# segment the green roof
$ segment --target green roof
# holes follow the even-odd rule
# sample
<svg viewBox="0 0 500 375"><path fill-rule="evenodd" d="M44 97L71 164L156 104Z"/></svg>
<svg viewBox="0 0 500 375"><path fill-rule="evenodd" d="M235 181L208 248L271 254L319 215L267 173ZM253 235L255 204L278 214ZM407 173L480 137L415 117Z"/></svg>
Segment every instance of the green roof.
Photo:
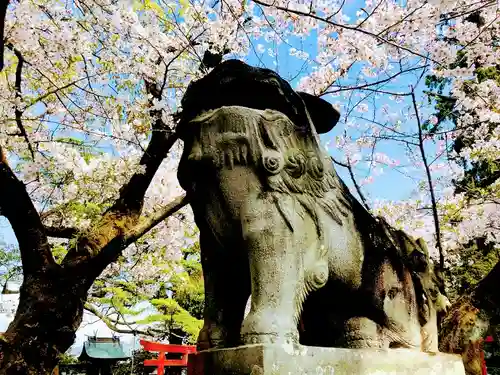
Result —
<svg viewBox="0 0 500 375"><path fill-rule="evenodd" d="M122 346L119 341L109 341L101 342L93 340L88 340L90 341L85 342L80 358L87 356L94 359L125 359L130 358L124 352Z"/></svg>

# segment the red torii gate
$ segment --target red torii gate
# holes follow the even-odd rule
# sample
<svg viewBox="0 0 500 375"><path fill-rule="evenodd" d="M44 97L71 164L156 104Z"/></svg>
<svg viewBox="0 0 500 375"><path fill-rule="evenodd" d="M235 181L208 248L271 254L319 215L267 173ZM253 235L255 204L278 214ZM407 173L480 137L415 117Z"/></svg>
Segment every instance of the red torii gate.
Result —
<svg viewBox="0 0 500 375"><path fill-rule="evenodd" d="M180 367L187 367L188 361L188 354L196 353L196 346L190 345L163 344L161 343L151 342L140 339L140 345L147 351L154 352L158 352L158 358L144 361L145 366L157 366L157 375L164 375L165 367L179 366ZM166 353L178 353L183 354L181 359L166 359L165 357Z"/></svg>
<svg viewBox="0 0 500 375"><path fill-rule="evenodd" d="M485 360L484 355L484 350L481 350L481 363L482 369L481 367L482 375L487 375L487 369ZM492 342L494 341L493 336L487 336L484 340L484 342L488 342L486 343ZM482 346L481 344L481 349L483 349ZM482 345L482 342L481 343Z"/></svg>

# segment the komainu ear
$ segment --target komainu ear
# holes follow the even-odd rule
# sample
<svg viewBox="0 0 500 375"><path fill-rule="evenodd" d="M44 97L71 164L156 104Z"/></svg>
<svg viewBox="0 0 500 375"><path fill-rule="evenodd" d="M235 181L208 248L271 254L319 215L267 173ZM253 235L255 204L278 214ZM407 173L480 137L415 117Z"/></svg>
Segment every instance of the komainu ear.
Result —
<svg viewBox="0 0 500 375"><path fill-rule="evenodd" d="M327 133L336 125L340 118L340 113L328 102L320 98L310 94L303 92L297 92L300 97L302 98L314 124L316 130L318 134L322 134Z"/></svg>

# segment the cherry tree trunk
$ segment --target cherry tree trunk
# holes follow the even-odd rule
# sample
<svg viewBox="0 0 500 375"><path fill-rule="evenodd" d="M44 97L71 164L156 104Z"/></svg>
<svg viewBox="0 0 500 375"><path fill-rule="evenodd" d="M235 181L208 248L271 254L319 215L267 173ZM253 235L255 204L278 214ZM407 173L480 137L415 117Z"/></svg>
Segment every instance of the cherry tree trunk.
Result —
<svg viewBox="0 0 500 375"><path fill-rule="evenodd" d="M77 278L56 265L52 270L46 270L42 273L26 276L20 290L20 302L14 319L3 336L0 340L0 375L40 375L51 374L58 361L59 355L65 352L73 343L76 336L75 334L82 320L83 312L83 306L86 296L86 287L76 282Z"/></svg>

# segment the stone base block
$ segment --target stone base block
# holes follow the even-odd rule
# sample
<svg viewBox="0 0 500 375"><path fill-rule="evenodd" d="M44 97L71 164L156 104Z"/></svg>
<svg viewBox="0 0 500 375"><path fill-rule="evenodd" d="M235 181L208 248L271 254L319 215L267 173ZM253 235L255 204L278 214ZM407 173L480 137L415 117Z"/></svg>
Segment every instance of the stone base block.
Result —
<svg viewBox="0 0 500 375"><path fill-rule="evenodd" d="M435 354L418 352L405 349L380 350L376 349L351 349L312 347L284 345L264 345L258 344L225 349L216 349L204 351L189 356L188 375L390 375L466 375L460 356L441 353Z"/></svg>

